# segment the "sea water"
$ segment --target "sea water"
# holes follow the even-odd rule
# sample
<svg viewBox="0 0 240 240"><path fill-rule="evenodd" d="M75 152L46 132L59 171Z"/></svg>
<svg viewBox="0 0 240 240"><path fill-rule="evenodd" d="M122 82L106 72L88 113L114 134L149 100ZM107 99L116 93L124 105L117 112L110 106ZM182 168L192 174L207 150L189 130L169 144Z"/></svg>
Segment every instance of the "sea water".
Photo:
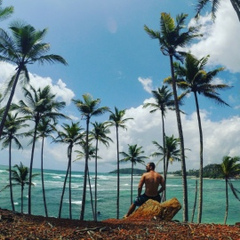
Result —
<svg viewBox="0 0 240 240"><path fill-rule="evenodd" d="M225 192L225 181L220 179L204 179L202 223L223 223L225 214L226 199ZM111 218L116 218L117 190L117 178L116 174L102 173L98 173L97 180L97 208L99 221ZM54 170L44 170L44 175L48 215L54 217L58 217L61 194L62 194L63 184L66 172ZM84 175L82 172L72 172L72 182L71 186L72 198L72 218L79 219L81 211L83 183ZM34 186L32 188L32 215L45 215L43 202L40 170L34 168L34 173L39 173L39 175L33 179ZM131 190L131 175L120 175L120 218L122 218L127 212L131 202L130 196ZM167 183L167 190L166 194L167 200L176 197L182 205L183 199L183 194L182 181L181 177L172 176L168 176ZM229 210L227 224L234 224L240 221L240 203L233 195L229 188ZM191 220L195 196L195 178L187 178L188 190L189 220ZM11 210L9 187L0 192L0 208ZM64 197L61 218L69 218L69 189L67 183ZM88 184L87 192L85 213L84 220L93 220L89 185ZM21 212L20 186L13 186L14 198L15 211ZM8 174L7 167L0 166L0 190L8 184ZM138 183L140 179L140 175L135 175L133 185L133 196L136 197ZM24 212L27 213L28 195L28 186L26 185L24 191ZM90 174L91 187L94 200L95 178L94 173ZM182 210L173 218L182 222ZM240 189L240 180L233 180L234 186ZM195 214L194 222L197 222L197 203Z"/></svg>

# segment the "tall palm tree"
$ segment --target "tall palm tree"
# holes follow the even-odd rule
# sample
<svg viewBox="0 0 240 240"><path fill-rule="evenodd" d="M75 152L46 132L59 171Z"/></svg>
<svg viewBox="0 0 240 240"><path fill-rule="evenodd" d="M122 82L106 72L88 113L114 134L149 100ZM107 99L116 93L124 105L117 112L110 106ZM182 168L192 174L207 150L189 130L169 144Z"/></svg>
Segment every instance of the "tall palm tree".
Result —
<svg viewBox="0 0 240 240"><path fill-rule="evenodd" d="M14 11L14 7L12 6L2 8L1 5L2 7L2 0L0 0L0 20L4 20L12 15Z"/></svg>
<svg viewBox="0 0 240 240"><path fill-rule="evenodd" d="M97 162L98 156L98 144L101 143L103 143L107 148L109 145L110 140L112 143L112 139L106 135L110 133L110 131L106 122L101 123L95 122L91 125L93 125L93 129L91 132L91 136L96 140L95 151L95 193L95 208L94 206L95 211L95 215L94 220L97 221L97 184L98 166Z"/></svg>
<svg viewBox="0 0 240 240"><path fill-rule="evenodd" d="M145 25L144 28L145 30L151 38L159 40L160 45L160 49L164 55L169 56L170 60L170 64L172 80L172 85L175 107L177 122L178 129L180 142L181 152L182 171L183 183L183 222L188 221L188 198L187 187L186 166L184 150L184 141L182 127L180 112L179 108L177 91L175 78L174 73L173 58L176 58L178 60L182 60L182 57L185 53L178 51L177 47L183 47L187 45L190 41L200 35L195 33L199 30L195 27L191 27L185 32L181 32L185 26L185 21L188 15L184 14L177 15L176 20L176 24L171 15L163 12L160 18L160 31L154 31L150 29Z"/></svg>
<svg viewBox="0 0 240 240"><path fill-rule="evenodd" d="M169 161L171 164L175 161L181 161L181 154L180 149L179 147L180 143L179 139L174 137L174 135L170 136L172 137L166 136L165 137L165 147L160 145L157 141L153 141L153 143L157 148L159 150L151 154L152 157L156 157L163 156L159 161L157 164L162 160L164 160L164 155L166 158L166 166L164 174L165 178L165 185L166 187L167 178L167 174L169 165ZM166 189L165 192L163 201L166 200Z"/></svg>
<svg viewBox="0 0 240 240"><path fill-rule="evenodd" d="M47 137L51 137L53 139L52 133L56 131L55 124L56 126L56 121L53 125L51 122L51 119L49 118L42 118L39 123L37 130L37 138L40 138L41 140L41 174L42 190L45 213L45 216L48 217L48 212L46 199L44 179L44 150L45 140Z"/></svg>
<svg viewBox="0 0 240 240"><path fill-rule="evenodd" d="M83 136L82 130L83 130L80 125L79 127L79 122L73 123L72 121L71 125L63 123L65 124L62 125L63 131L58 131L58 136L55 141L56 142L67 143L68 145L67 152L68 162L67 169L64 182L61 198L60 202L59 213L58 217L61 218L62 207L63 199L65 191L67 180L69 177L69 215L71 220L72 218L72 212L71 201L72 203L71 196L71 170L72 156L72 152L74 145L78 143L82 140Z"/></svg>
<svg viewBox="0 0 240 240"><path fill-rule="evenodd" d="M198 17L202 9L209 3L213 4L212 5L211 9L212 13L213 19L215 19L216 15L215 15L218 8L220 4L221 0L213 0L215 1L207 0L198 0L198 3L196 9L197 12L196 17ZM231 3L238 17L238 18L240 22L240 1L238 0L230 0Z"/></svg>
<svg viewBox="0 0 240 240"><path fill-rule="evenodd" d="M75 105L82 115L82 116L86 121L86 151L85 162L84 179L83 190L82 203L82 207L81 211L80 220L84 220L85 209L86 193L87 182L88 164L89 153L88 149L89 145L89 128L90 120L92 116L98 116L103 114L107 111L109 111L109 107L99 107L100 103L100 99L93 99L93 97L89 94L84 94L83 97L83 101L81 100L73 100L73 101Z"/></svg>
<svg viewBox="0 0 240 240"><path fill-rule="evenodd" d="M13 108L25 115L25 118L34 122L33 136L32 145L30 165L29 171L29 179L31 183L32 177L32 172L34 156L35 147L37 136L37 131L39 123L42 118L50 118L54 120L54 121L61 117L67 117L59 112L65 106L65 102L60 102L55 100L55 95L51 93L51 89L49 85L48 85L42 89L37 90L30 85L30 89L23 87L25 97L27 102L20 100L18 104L13 104ZM28 198L28 214L31 214L31 185L29 185Z"/></svg>
<svg viewBox="0 0 240 240"><path fill-rule="evenodd" d="M9 151L9 179L10 197L12 206L12 210L15 211L13 196L12 181L12 142L13 144L14 142L18 149L22 149L22 146L18 138L23 136L23 133L19 133L19 130L23 128L29 126L23 122L25 122L26 121L22 118L18 117L18 113L11 114L13 113L9 112L8 113L3 131L2 136L2 148L4 148L8 147Z"/></svg>
<svg viewBox="0 0 240 240"><path fill-rule="evenodd" d="M28 175L29 171L28 167L24 166L21 161L19 166L18 164L14 165L14 168L17 168L17 170L11 170L12 174L11 180L14 182L13 185L13 186L20 185L21 187L21 213L23 213L23 194L25 185L35 185L29 181L29 177ZM10 187L10 185L6 185L1 191L5 189L6 188ZM33 174L32 176L33 178L39 174Z"/></svg>
<svg viewBox="0 0 240 240"><path fill-rule="evenodd" d="M118 110L115 106L115 111L110 111L111 113L109 117L109 126L115 126L116 130L116 136L117 154L117 219L119 219L119 210L120 192L120 174L119 169L120 171L119 164L119 128L126 129L125 123L129 120L134 119L132 118L124 118L124 117L126 110Z"/></svg>
<svg viewBox="0 0 240 240"><path fill-rule="evenodd" d="M237 194L238 193L240 193L240 191L236 189L233 185L230 179L240 174L240 167L239 160L240 162L240 157L236 156L237 157L224 156L222 162L219 166L219 167L221 174L225 180L226 201L226 208L225 213L224 224L226 224L228 216L229 199L228 192L228 186L230 186L230 188L232 191L235 197L240 201L240 199Z"/></svg>
<svg viewBox="0 0 240 240"><path fill-rule="evenodd" d="M128 145L128 153L124 152L120 152L120 153L124 158L119 161L122 162L126 162L130 161L131 163L131 191L130 204L132 204L133 200L133 175L134 165L136 165L138 163L144 164L145 163L144 159L146 159L149 157L142 155L140 155L144 153L143 149L142 151L142 146L139 146L138 148L137 144L134 145Z"/></svg>
<svg viewBox="0 0 240 240"><path fill-rule="evenodd" d="M53 54L45 55L50 49L50 45L47 43L43 43L42 41L47 32L47 29L43 29L42 31L37 31L33 26L19 22L15 22L10 25L10 29L12 33L12 37L6 32L2 29L0 29L0 61L8 62L17 65L16 72L10 82L8 88L10 95L3 115L1 120L0 127L0 138L2 133L3 127L5 123L6 117L10 107L15 91L18 81L22 77L28 81L29 81L29 76L27 68L27 64L32 64L36 62L42 64L46 62L51 63L58 62L66 65L68 63L61 56Z"/></svg>
<svg viewBox="0 0 240 240"><path fill-rule="evenodd" d="M155 100L155 103L146 103L142 106L145 107L143 108L150 107L153 109L149 112L152 113L153 113L159 110L161 111L162 129L163 148L165 149L165 123L164 119L166 114L167 109L174 110L174 105L173 94L168 88L168 87L163 85L162 87L157 89L157 90L152 91L153 96ZM165 175L166 171L166 157L164 154L163 159L163 166L164 180L166 177ZM163 194L165 197L164 193Z"/></svg>
<svg viewBox="0 0 240 240"><path fill-rule="evenodd" d="M195 102L197 115L199 129L200 145L200 157L199 180L199 196L198 219L198 223L201 223L202 216L203 194L203 135L202 126L199 107L198 94L201 94L206 97L213 100L219 104L223 104L229 106L226 102L222 100L219 96L218 90L224 90L230 87L226 84L214 84L214 77L221 71L223 71L223 68L217 68L211 71L207 72L205 69L209 56L204 57L199 60L191 54L187 54L185 60L184 67L178 63L174 63L174 67L177 78L177 83L178 87L184 90L184 92L181 97L185 96L192 92L194 95Z"/></svg>

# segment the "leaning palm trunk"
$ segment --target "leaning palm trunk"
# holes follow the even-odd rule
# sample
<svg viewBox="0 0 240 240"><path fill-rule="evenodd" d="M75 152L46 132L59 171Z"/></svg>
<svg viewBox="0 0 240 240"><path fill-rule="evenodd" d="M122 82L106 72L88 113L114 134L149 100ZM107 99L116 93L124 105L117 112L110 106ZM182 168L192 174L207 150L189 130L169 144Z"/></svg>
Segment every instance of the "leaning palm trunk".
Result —
<svg viewBox="0 0 240 240"><path fill-rule="evenodd" d="M98 168L97 164L98 150L98 138L96 141L96 149L95 164L95 208L94 206L95 211L94 220L97 221L97 180L98 170L97 166Z"/></svg>
<svg viewBox="0 0 240 240"><path fill-rule="evenodd" d="M176 115L178 128L180 142L181 158L182 177L183 185L183 222L187 222L188 220L188 200L187 183L186 166L184 150L184 142L182 128L181 120L178 102L178 98L177 94L176 83L174 73L173 61L173 57L174 56L170 55L170 61L172 80L172 85L174 98Z"/></svg>
<svg viewBox="0 0 240 240"><path fill-rule="evenodd" d="M71 178L72 172L71 174L72 170L71 163L72 150L72 146L73 148L72 143L69 147L68 151L69 163L69 216L71 220L72 218L72 198L71 194L72 196L71 189Z"/></svg>
<svg viewBox="0 0 240 240"><path fill-rule="evenodd" d="M166 145L165 132L165 128L164 115L162 111L162 127L163 143L163 154L164 152L163 159L163 168L164 180L165 180L167 176L166 163L167 159L166 158ZM161 202L162 201L163 203L166 199L166 189L165 189L162 194Z"/></svg>
<svg viewBox="0 0 240 240"><path fill-rule="evenodd" d="M95 218L95 214L93 200L92 190L90 177L89 168L88 170L88 174L87 172L88 176L88 181L89 185L90 197L91 205L93 217L93 220Z"/></svg>
<svg viewBox="0 0 240 240"><path fill-rule="evenodd" d="M226 224L228 216L228 208L229 204L228 193L228 180L229 179L225 178L225 182L226 196L226 206L225 213L224 224Z"/></svg>
<svg viewBox="0 0 240 240"><path fill-rule="evenodd" d="M200 142L200 160L199 177L199 198L198 215L198 223L201 223L202 215L203 196L203 137L201 121L199 107L198 101L197 94L198 93L194 92L195 101L196 105L197 114L199 130Z"/></svg>
<svg viewBox="0 0 240 240"><path fill-rule="evenodd" d="M131 199L130 206L133 202L133 161L132 163L131 176Z"/></svg>
<svg viewBox="0 0 240 240"><path fill-rule="evenodd" d="M7 104L5 108L4 114L3 114L0 126L0 139L2 134L3 129L6 119L8 112L10 108L15 91L19 77L20 73L21 73L22 69L23 68L19 67L13 82L13 84L9 98Z"/></svg>
<svg viewBox="0 0 240 240"><path fill-rule="evenodd" d="M23 213L23 195L24 187L25 186L21 185L21 213Z"/></svg>
<svg viewBox="0 0 240 240"><path fill-rule="evenodd" d="M28 214L32 215L31 214L31 194L32 178L33 162L34 156L35 146L36 140L37 130L38 122L36 122L35 125L34 133L33 137L33 141L31 155L30 165L29 172L29 181L28 198Z"/></svg>
<svg viewBox="0 0 240 240"><path fill-rule="evenodd" d="M58 218L61 218L62 207L64 195L67 181L70 168L69 161L68 163L67 172L66 173L64 181L62 193L60 202L59 211Z"/></svg>
<svg viewBox="0 0 240 240"><path fill-rule="evenodd" d="M85 150L86 148L85 152L86 150L85 157L85 162L84 179L83 188L82 205L80 217L80 220L84 220L85 209L86 195L87 180L88 168L89 149L89 141L88 137L89 129L89 124L90 120L88 117L86 120L86 145Z"/></svg>
<svg viewBox="0 0 240 240"><path fill-rule="evenodd" d="M10 194L12 209L14 212L15 210L14 202L13 198L13 194L12 181L12 171L11 167L12 165L11 161L12 163L11 158L11 150L12 142L10 139L9 146L9 180Z"/></svg>
<svg viewBox="0 0 240 240"><path fill-rule="evenodd" d="M42 189L43 199L45 212L45 216L48 217L48 213L46 201L45 186L44 181L44 177L43 162L43 157L44 141L44 136L42 139L41 157L41 175L42 185Z"/></svg>
<svg viewBox="0 0 240 240"><path fill-rule="evenodd" d="M116 127L116 132L117 148L117 219L119 219L119 209L120 193L120 174L119 159L119 144L118 131L118 127Z"/></svg>

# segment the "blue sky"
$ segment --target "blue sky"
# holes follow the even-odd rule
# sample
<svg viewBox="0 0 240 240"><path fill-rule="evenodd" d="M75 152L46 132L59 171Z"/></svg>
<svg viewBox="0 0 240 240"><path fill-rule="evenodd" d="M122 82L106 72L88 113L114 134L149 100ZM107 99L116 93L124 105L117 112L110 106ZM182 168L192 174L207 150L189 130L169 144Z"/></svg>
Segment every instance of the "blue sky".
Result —
<svg viewBox="0 0 240 240"><path fill-rule="evenodd" d="M143 29L145 24L155 30L159 29L160 12L170 13L174 18L177 14L184 13L190 14L185 24L196 24L192 19L195 13L195 1L185 0L178 1L174 0L134 0L130 1L124 0L118 1L108 0L94 1L70 0L66 1L52 0L17 0L3 1L3 6L13 5L15 10L11 18L0 23L5 30L13 20L23 20L38 29L49 28L45 40L51 44L51 53L55 53L64 57L70 65L64 66L58 64L40 66L36 64L28 67L31 74L31 82L36 88L50 84L58 97L67 102L65 112L75 120L80 121L81 117L79 113L71 102L71 98L82 99L82 94L89 93L95 98L101 98L101 106L107 106L111 108L127 109L127 117L134 117L134 121L129 121L127 131L122 131L120 138L120 151L127 151L127 144L138 144L143 147L147 156L155 150L150 141L155 140L161 142L161 128L160 113L149 114L149 109L142 109L143 103L151 101L151 90L161 86L164 78L170 75L169 66L169 59L160 53L158 41L150 39ZM240 25L230 3L222 1L215 23L212 22L209 13L205 12L199 21L202 25L201 31L205 36L186 49L199 58L210 54L208 70L221 66L225 67L225 71L214 80L234 86L229 90L220 93L222 98L232 106L230 107L222 107L209 100L200 97L200 105L203 123L205 151L205 164L220 162L224 155L240 155L238 146L240 142L239 133L240 128L239 109L240 52L239 48L240 30ZM187 169L198 168L199 145L197 124L193 98L189 96L185 101L184 110L187 114L182 116L187 149L191 149L187 154ZM48 142L46 149L46 168L55 168L66 169L65 146L55 146ZM101 145L99 152L102 158L99 170L106 171L115 169L116 153L115 144L111 144L108 150ZM169 112L166 119L167 134L178 136L175 113ZM5 81L9 78L14 70L14 66L7 64L1 64L0 86L4 86ZM29 150L25 149L21 153L22 159L13 159L17 163L22 160L25 165L29 164ZM7 164L7 151L1 151L1 162ZM83 161L75 163L75 170L82 170ZM180 169L180 163L174 163L169 170ZM106 115L92 120L103 121L109 119ZM17 90L15 101L21 99L21 91ZM110 135L115 141L115 132L113 128ZM39 167L39 162L36 158L34 167ZM15 149L15 154L19 157L19 151ZM81 121L81 125L85 127L85 123Z"/></svg>

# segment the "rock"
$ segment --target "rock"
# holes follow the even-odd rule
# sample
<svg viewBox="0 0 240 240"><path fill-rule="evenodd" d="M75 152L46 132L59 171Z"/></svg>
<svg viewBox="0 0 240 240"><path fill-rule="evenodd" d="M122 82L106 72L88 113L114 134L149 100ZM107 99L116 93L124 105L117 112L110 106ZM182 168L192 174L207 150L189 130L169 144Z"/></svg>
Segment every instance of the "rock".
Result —
<svg viewBox="0 0 240 240"><path fill-rule="evenodd" d="M156 218L162 220L170 221L176 214L181 208L181 205L177 199L178 198L173 198L171 199L166 201L162 203L160 203L156 201L150 199L142 205L129 216L128 219L130 219L143 220Z"/></svg>

